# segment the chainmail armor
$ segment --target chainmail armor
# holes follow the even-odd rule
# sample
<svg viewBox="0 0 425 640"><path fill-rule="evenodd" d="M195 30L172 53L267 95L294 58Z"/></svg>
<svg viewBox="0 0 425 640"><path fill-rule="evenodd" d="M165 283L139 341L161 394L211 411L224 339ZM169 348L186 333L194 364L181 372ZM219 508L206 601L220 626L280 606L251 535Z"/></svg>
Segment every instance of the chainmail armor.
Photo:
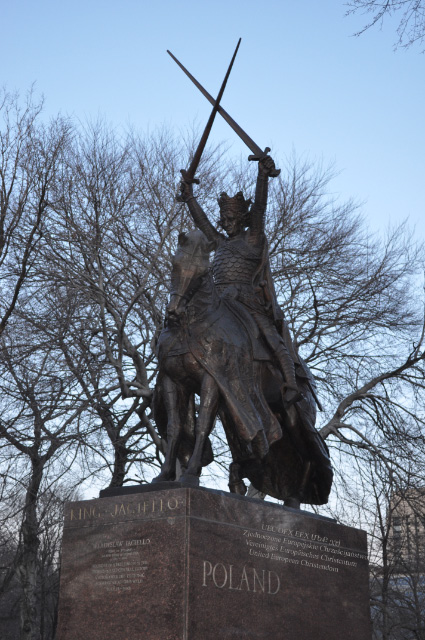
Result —
<svg viewBox="0 0 425 640"><path fill-rule="evenodd" d="M223 241L216 250L212 266L212 272L214 281L217 286L235 284L252 284L255 275L259 267L259 263L261 259L261 250L255 248L250 246L241 238L236 238Z"/></svg>

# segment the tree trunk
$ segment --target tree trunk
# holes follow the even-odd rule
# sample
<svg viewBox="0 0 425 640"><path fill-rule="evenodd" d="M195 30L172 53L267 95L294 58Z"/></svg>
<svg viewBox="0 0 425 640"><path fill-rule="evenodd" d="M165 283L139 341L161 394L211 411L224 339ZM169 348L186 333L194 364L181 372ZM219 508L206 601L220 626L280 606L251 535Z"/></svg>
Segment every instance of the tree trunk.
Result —
<svg viewBox="0 0 425 640"><path fill-rule="evenodd" d="M382 556L383 563L382 572L382 640L389 640L390 636L388 616L389 593L390 575L389 567L388 562L388 551L386 541L383 541Z"/></svg>
<svg viewBox="0 0 425 640"><path fill-rule="evenodd" d="M32 477L26 495L21 534L22 555L18 568L18 575L21 582L23 593L20 610L21 629L20 634L20 640L39 640L40 636L37 624L37 611L36 600L38 571L37 556L39 544L37 509L37 499L42 473L42 463L32 460Z"/></svg>
<svg viewBox="0 0 425 640"><path fill-rule="evenodd" d="M113 442L114 452L114 461L113 474L111 480L110 487L122 487L126 473L126 465L128 461L129 452L124 442L119 438Z"/></svg>

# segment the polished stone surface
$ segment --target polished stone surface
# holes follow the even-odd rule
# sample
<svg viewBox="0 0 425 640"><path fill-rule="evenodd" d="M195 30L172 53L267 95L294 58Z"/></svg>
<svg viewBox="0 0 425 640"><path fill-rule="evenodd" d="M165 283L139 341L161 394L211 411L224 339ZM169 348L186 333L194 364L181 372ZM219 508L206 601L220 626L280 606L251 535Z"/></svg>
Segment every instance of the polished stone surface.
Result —
<svg viewBox="0 0 425 640"><path fill-rule="evenodd" d="M339 525L334 521L266 502L239 498L225 492L185 488L161 489L68 504L66 509L62 563L58 640L217 640L238 639L287 640L371 640L370 632L366 533Z"/></svg>

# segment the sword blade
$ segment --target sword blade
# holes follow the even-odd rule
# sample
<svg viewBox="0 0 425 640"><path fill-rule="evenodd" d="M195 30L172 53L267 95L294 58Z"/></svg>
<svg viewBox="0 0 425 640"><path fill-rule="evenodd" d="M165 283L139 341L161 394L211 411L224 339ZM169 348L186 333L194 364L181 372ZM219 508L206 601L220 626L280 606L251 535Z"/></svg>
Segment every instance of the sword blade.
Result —
<svg viewBox="0 0 425 640"><path fill-rule="evenodd" d="M252 139L233 119L223 108L220 104L217 107L217 111L255 155L259 158L263 157L265 153ZM167 52L178 65L195 85L213 106L217 102L173 54L168 49Z"/></svg>
<svg viewBox="0 0 425 640"><path fill-rule="evenodd" d="M241 37L238 42L227 71L216 100L212 99L213 108L210 116L199 143L189 167L187 171L182 172L184 178L186 182L193 182L196 170L198 166L213 124L216 115L219 108L219 104L224 91L235 59L241 42Z"/></svg>

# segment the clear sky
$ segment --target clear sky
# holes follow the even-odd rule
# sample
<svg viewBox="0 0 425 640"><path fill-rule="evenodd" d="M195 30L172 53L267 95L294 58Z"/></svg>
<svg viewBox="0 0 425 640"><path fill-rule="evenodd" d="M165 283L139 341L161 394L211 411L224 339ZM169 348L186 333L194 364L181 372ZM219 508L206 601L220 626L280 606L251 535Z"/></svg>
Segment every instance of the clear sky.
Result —
<svg viewBox="0 0 425 640"><path fill-rule="evenodd" d="M346 18L344 0L183 0L67 0L0 0L1 31L0 46L0 85L23 92L34 82L46 99L46 114L67 113L83 120L101 115L117 127L130 123L143 130L165 123L179 131L196 121L203 126L211 107L165 52L169 48L213 95L217 93L238 38L243 39L222 103L226 109L261 147L268 145L279 159L291 153L334 164L341 173L331 186L334 193L364 201L363 211L374 231L408 217L422 236L425 204L425 57L416 49L394 52L395 24L388 21L381 30L375 28L359 38L351 37L366 18ZM219 117L214 128L214 138L231 143L231 153L249 153Z"/></svg>

